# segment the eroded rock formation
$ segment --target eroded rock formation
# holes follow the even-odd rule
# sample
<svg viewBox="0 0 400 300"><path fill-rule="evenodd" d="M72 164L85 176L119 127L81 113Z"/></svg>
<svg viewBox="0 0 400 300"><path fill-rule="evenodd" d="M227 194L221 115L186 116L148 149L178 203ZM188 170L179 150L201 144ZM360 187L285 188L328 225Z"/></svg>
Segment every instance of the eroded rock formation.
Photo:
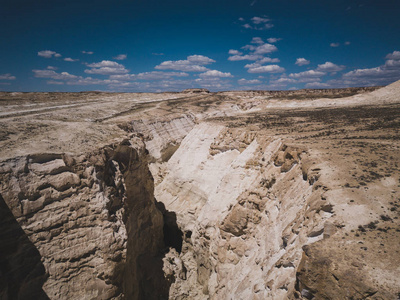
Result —
<svg viewBox="0 0 400 300"><path fill-rule="evenodd" d="M399 291L399 232L400 188L398 128L400 112L397 83L366 95L366 90L303 92L295 94L248 92L201 93L194 95L174 93L170 94L80 95L88 99L77 99L62 108L40 102L40 108L14 112L11 105L1 116L0 163L0 240L1 260L0 299L220 299L397 299ZM361 93L348 98L339 98L342 93ZM107 97L98 103L93 102L100 95Z"/></svg>

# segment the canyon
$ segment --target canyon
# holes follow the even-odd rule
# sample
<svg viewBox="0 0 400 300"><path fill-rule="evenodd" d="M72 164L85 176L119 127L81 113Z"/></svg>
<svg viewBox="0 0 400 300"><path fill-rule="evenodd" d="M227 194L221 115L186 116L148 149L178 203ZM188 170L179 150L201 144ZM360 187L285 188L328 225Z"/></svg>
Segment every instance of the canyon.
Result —
<svg viewBox="0 0 400 300"><path fill-rule="evenodd" d="M203 89L191 89L178 93L0 93L0 299L400 299L400 168L400 80L386 87L288 91L230 91L213 93Z"/></svg>

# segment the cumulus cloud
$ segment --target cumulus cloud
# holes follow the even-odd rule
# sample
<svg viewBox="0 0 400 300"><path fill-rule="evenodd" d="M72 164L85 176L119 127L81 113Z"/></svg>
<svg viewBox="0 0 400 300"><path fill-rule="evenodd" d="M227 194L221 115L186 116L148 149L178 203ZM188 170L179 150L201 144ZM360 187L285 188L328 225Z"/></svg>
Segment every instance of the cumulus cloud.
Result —
<svg viewBox="0 0 400 300"><path fill-rule="evenodd" d="M388 84L400 79L400 51L395 51L386 55L386 59L385 64L374 68L358 69L346 73L341 77L343 84L354 86L356 85L361 86L384 85Z"/></svg>
<svg viewBox="0 0 400 300"><path fill-rule="evenodd" d="M316 70L316 71L327 72L337 72L342 70L346 67L344 66L340 66L335 64L331 62L326 62L323 64L319 64Z"/></svg>
<svg viewBox="0 0 400 300"><path fill-rule="evenodd" d="M249 80L242 78L243 79L239 79L238 82L240 85L251 84L260 84L261 82L260 80L256 79Z"/></svg>
<svg viewBox="0 0 400 300"><path fill-rule="evenodd" d="M240 48L244 50L254 51L256 48L256 46L252 45L246 45Z"/></svg>
<svg viewBox="0 0 400 300"><path fill-rule="evenodd" d="M258 44L264 44L264 41L259 37L253 37L251 43Z"/></svg>
<svg viewBox="0 0 400 300"><path fill-rule="evenodd" d="M243 53L237 50L231 49L228 51L228 54L233 55L240 55Z"/></svg>
<svg viewBox="0 0 400 300"><path fill-rule="evenodd" d="M152 71L150 72L146 72L135 74L112 75L110 77L111 80L129 81L132 80L161 80L168 79L172 77L186 77L190 75L188 73L180 72L168 72L156 71Z"/></svg>
<svg viewBox="0 0 400 300"><path fill-rule="evenodd" d="M47 69L52 70L56 70L59 68L52 66L47 66Z"/></svg>
<svg viewBox="0 0 400 300"><path fill-rule="evenodd" d="M257 17L256 16L251 19L251 21L255 24L259 24L266 23L270 21L271 20L267 18Z"/></svg>
<svg viewBox="0 0 400 300"><path fill-rule="evenodd" d="M330 47L339 47L340 45L340 43L330 43Z"/></svg>
<svg viewBox="0 0 400 300"><path fill-rule="evenodd" d="M113 59L118 60L125 60L127 58L127 54L120 54L115 57L113 57Z"/></svg>
<svg viewBox="0 0 400 300"><path fill-rule="evenodd" d="M106 85L115 84L119 82L118 80L102 79L97 79L90 77L84 77L71 74L67 72L63 72L59 73L53 70L45 69L43 70L32 70L36 78L42 78L51 79L47 81L48 84L57 85L65 84L70 85Z"/></svg>
<svg viewBox="0 0 400 300"><path fill-rule="evenodd" d="M281 38L269 38L266 40L270 43L275 43L283 39Z"/></svg>
<svg viewBox="0 0 400 300"><path fill-rule="evenodd" d="M203 78L212 77L233 77L232 73L226 72L225 73L217 70L209 70L209 71L199 74L199 76Z"/></svg>
<svg viewBox="0 0 400 300"><path fill-rule="evenodd" d="M80 60L78 59L73 59L68 57L63 59L65 60L63 61L72 62L76 62Z"/></svg>
<svg viewBox="0 0 400 300"><path fill-rule="evenodd" d="M81 51L81 53L91 55L95 52L92 51Z"/></svg>
<svg viewBox="0 0 400 300"><path fill-rule="evenodd" d="M277 58L264 57L265 58L263 58L257 62L261 64L268 63L277 63L281 61Z"/></svg>
<svg viewBox="0 0 400 300"><path fill-rule="evenodd" d="M202 55L190 55L192 56L188 56L186 60L170 61L165 61L155 67L155 69L162 70L176 70L186 72L203 72L208 70L209 69L203 66L206 65L216 62L214 60Z"/></svg>
<svg viewBox="0 0 400 300"><path fill-rule="evenodd" d="M386 55L386 59L391 60L400 60L400 51L395 51L392 53L390 53Z"/></svg>
<svg viewBox="0 0 400 300"><path fill-rule="evenodd" d="M310 82L305 85L306 88L317 88L315 89L324 88L329 88L330 86L329 84L320 82Z"/></svg>
<svg viewBox="0 0 400 300"><path fill-rule="evenodd" d="M326 75L326 73L324 72L313 70L310 70L306 71L298 73L293 73L289 74L289 77L296 79L298 79L299 82L309 82L320 81L322 76Z"/></svg>
<svg viewBox="0 0 400 300"><path fill-rule="evenodd" d="M84 72L88 74L108 75L119 74L124 74L129 72L123 65L113 61L103 60L103 61L96 63L88 64L86 65L92 69L86 69Z"/></svg>
<svg viewBox="0 0 400 300"><path fill-rule="evenodd" d="M43 50L38 52L38 56L44 57L44 58L61 57L61 54L58 53L54 51L48 50Z"/></svg>
<svg viewBox="0 0 400 300"><path fill-rule="evenodd" d="M11 75L10 73L5 73L7 74L0 74L0 80L15 80L16 78L16 77Z"/></svg>
<svg viewBox="0 0 400 300"><path fill-rule="evenodd" d="M281 78L271 81L272 82L275 84L282 84L294 83L298 82L294 79L285 77L281 77Z"/></svg>
<svg viewBox="0 0 400 300"><path fill-rule="evenodd" d="M337 78L322 82L320 78L328 72L334 73L340 70L343 70L344 66L338 66L329 62L319 65L317 69L305 72L292 74L288 75L292 78L298 78L298 82L307 82L305 87L310 88L332 88L343 87L366 86L386 85L398 80L400 80L400 51L395 51L386 55L386 59L384 64L377 67L372 68L356 69L348 72Z"/></svg>
<svg viewBox="0 0 400 300"><path fill-rule="evenodd" d="M249 68L248 71L250 73L281 73L285 71L285 69L277 65L268 65L266 66L257 66Z"/></svg>
<svg viewBox="0 0 400 300"><path fill-rule="evenodd" d="M297 58L295 64L299 66L301 66L310 64L310 61L304 58Z"/></svg>
<svg viewBox="0 0 400 300"><path fill-rule="evenodd" d="M261 58L260 55L248 54L244 55L238 55L230 56L228 59L228 60L233 61L251 60L257 60Z"/></svg>
<svg viewBox="0 0 400 300"><path fill-rule="evenodd" d="M278 50L276 46L271 44L266 43L256 47L254 51L254 55L255 54L261 55L270 53L274 52Z"/></svg>
<svg viewBox="0 0 400 300"><path fill-rule="evenodd" d="M197 85L203 88L206 88L210 90L212 90L231 89L232 85L230 84L229 80L224 80L219 77L200 77L202 78L198 78L193 82Z"/></svg>
<svg viewBox="0 0 400 300"><path fill-rule="evenodd" d="M264 30L270 29L271 28L275 26L272 24L270 19L266 17L258 17L256 16L250 19L252 25L251 25L248 23L243 24L242 26L247 29ZM239 18L239 20L243 22L246 21L242 18Z"/></svg>
<svg viewBox="0 0 400 300"><path fill-rule="evenodd" d="M46 69L42 70L38 70L34 69L33 72L35 77L40 78L48 78L56 80L69 80L76 79L79 77L78 76L65 72L58 73L53 70Z"/></svg>

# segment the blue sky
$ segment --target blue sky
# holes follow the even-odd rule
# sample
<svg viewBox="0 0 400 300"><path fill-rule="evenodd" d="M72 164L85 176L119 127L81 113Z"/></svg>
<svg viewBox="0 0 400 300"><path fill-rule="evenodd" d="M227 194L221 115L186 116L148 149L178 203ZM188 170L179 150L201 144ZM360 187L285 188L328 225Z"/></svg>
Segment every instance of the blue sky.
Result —
<svg viewBox="0 0 400 300"><path fill-rule="evenodd" d="M18 0L0 0L0 91L86 91L90 90L136 92L178 91L186 88L201 87L214 91L251 89L278 90L309 88L326 88L358 86L385 85L400 79L400 0L212 0L192 1L142 0L131 1L121 0L71 1L57 0L26 1Z"/></svg>

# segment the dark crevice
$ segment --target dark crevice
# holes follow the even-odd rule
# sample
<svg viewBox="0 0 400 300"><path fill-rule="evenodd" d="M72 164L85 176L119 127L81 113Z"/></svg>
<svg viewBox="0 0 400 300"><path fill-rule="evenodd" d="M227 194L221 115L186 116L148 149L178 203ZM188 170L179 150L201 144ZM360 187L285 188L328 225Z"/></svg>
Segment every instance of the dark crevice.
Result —
<svg viewBox="0 0 400 300"><path fill-rule="evenodd" d="M44 266L41 261L41 255L33 243L29 239L17 221L1 195L0 196L0 299L34 299L45 300L49 299L42 287L47 278Z"/></svg>
<svg viewBox="0 0 400 300"><path fill-rule="evenodd" d="M179 254L182 251L183 235L182 231L178 228L176 214L173 212L167 210L162 202L156 202L157 208L162 212L164 220L163 232L164 236L164 242L165 246L169 248L174 248Z"/></svg>

